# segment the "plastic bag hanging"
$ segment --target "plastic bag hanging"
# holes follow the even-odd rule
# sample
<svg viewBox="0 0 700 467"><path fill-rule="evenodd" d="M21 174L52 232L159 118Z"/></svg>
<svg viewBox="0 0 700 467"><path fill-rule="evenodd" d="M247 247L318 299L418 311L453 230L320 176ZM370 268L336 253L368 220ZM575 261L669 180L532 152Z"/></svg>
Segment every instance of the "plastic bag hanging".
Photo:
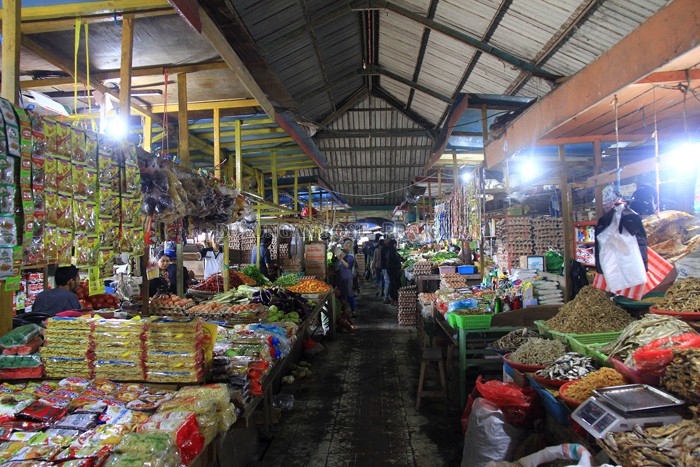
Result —
<svg viewBox="0 0 700 467"><path fill-rule="evenodd" d="M610 224L596 236L596 246L598 250L598 257L599 265L604 275L609 289L615 291L637 286L641 284L645 284L647 279L645 266L636 237L629 232L624 226L620 226L624 204L614 206L614 213Z"/></svg>

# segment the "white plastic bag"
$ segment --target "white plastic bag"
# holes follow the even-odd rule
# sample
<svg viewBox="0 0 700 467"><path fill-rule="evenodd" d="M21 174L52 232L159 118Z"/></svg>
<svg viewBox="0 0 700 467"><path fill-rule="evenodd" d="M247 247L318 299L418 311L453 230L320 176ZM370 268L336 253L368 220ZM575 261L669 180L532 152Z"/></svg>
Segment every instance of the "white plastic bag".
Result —
<svg viewBox="0 0 700 467"><path fill-rule="evenodd" d="M481 397L475 400L469 419L463 450L462 467L482 467L492 461L512 461L515 451L526 434L525 430L513 426L506 422L503 412L494 404Z"/></svg>
<svg viewBox="0 0 700 467"><path fill-rule="evenodd" d="M490 463L485 467L535 467L558 460L563 459L573 461L568 466L589 467L596 465L590 453L586 448L579 444L564 444L557 446L552 446L520 459L516 463L500 462L494 462ZM602 467L613 467L605 463Z"/></svg>
<svg viewBox="0 0 700 467"><path fill-rule="evenodd" d="M614 207L615 211L613 218L609 226L596 236L599 249L599 260L609 291L617 291L647 283L647 277L645 267L636 237L623 228L620 233L620 222L624 208L623 204Z"/></svg>

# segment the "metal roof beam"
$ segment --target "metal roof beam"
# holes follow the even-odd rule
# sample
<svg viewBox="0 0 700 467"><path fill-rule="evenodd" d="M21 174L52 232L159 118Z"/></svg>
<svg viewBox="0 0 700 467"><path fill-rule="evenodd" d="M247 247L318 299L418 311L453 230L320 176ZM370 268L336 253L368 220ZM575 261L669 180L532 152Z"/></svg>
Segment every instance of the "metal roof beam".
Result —
<svg viewBox="0 0 700 467"><path fill-rule="evenodd" d="M261 106L256 99L234 99L230 100L195 102L187 102L187 111L195 111L221 109L232 109ZM152 105L152 112L158 114L168 112L178 112L179 106L177 103L167 104L167 110L164 104Z"/></svg>
<svg viewBox="0 0 700 467"><path fill-rule="evenodd" d="M535 57L533 63L539 66L555 53L566 39L603 3L598 0L587 0L578 7L570 17L562 26L559 31L555 34ZM520 73L516 79L506 90L504 94L516 94L523 86L529 77L529 73Z"/></svg>
<svg viewBox="0 0 700 467"><path fill-rule="evenodd" d="M412 110L404 107L396 98L379 86L374 86L372 89L372 95L382 99L388 103L398 111L428 131L429 137L434 138L435 136L433 129L436 126Z"/></svg>
<svg viewBox="0 0 700 467"><path fill-rule="evenodd" d="M328 115L322 118L319 124L322 127L326 127L332 123L368 96L368 90L366 86L363 85L355 91L346 100L336 107L336 109Z"/></svg>
<svg viewBox="0 0 700 467"><path fill-rule="evenodd" d="M360 75L371 76L378 75L387 77L428 95L449 104L455 103L453 99L432 89L390 71L379 65L371 65L364 69L357 70Z"/></svg>
<svg viewBox="0 0 700 467"><path fill-rule="evenodd" d="M613 94L690 51L697 50L700 33L700 21L698 17L697 0L675 0L659 11L590 64L532 106L508 126L502 136L485 146L487 167L492 168L519 151L531 146L539 139L601 102L610 102ZM608 71L612 69L618 70L613 75ZM629 64L620 68L619 63Z"/></svg>
<svg viewBox="0 0 700 467"><path fill-rule="evenodd" d="M390 165L378 164L376 165L341 165L329 166L325 168L328 170L335 170L358 169L372 169L395 168L416 168L416 164L392 164Z"/></svg>
<svg viewBox="0 0 700 467"><path fill-rule="evenodd" d="M420 146L419 144L414 146L402 146L398 148L395 146L386 146L366 147L368 148L360 147L340 147L318 148L323 152L357 152L361 153L368 152L387 151L398 150L404 151L409 150L427 150L432 148L432 145Z"/></svg>
<svg viewBox="0 0 700 467"><path fill-rule="evenodd" d="M314 90L295 99L300 103L304 104L303 103L307 101L312 100L322 94L330 93L335 87L345 84L347 80L357 76L357 72L353 71L343 75L335 80L331 81L326 80L326 84L323 86L315 88ZM325 80L325 73L324 78Z"/></svg>
<svg viewBox="0 0 700 467"><path fill-rule="evenodd" d="M413 82L417 83L418 81L428 43L431 29L426 27L423 32L418 56L416 62L412 79ZM428 11L427 18L432 20L434 18L439 0L431 0ZM407 101L406 108L410 110L416 89L411 87Z"/></svg>
<svg viewBox="0 0 700 467"><path fill-rule="evenodd" d="M327 130L317 135L316 138L358 138L381 137L430 137L430 135L427 131L418 129L402 129L380 130L373 130L369 129L367 130Z"/></svg>
<svg viewBox="0 0 700 467"><path fill-rule="evenodd" d="M391 11L466 44L483 52L493 56L511 65L521 69L539 77L550 80L556 80L560 77L509 53L495 47L479 39L433 20L427 18L418 13L391 2L383 0L355 0L351 3L356 10L379 9L385 9Z"/></svg>

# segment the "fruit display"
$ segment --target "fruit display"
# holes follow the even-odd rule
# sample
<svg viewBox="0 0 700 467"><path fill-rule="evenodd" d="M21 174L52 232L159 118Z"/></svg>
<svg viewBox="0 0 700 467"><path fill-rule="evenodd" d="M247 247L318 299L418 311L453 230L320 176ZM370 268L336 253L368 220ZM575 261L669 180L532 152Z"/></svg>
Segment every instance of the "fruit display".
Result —
<svg viewBox="0 0 700 467"><path fill-rule="evenodd" d="M116 296L109 294L98 294L90 296L89 293L89 283L86 281L80 285L76 291L78 298L83 310L88 311L105 309L106 308L119 308L120 302Z"/></svg>
<svg viewBox="0 0 700 467"><path fill-rule="evenodd" d="M326 293L330 290L330 286L324 282L319 280L313 279L302 279L297 285L286 288L291 292L303 294L321 294Z"/></svg>

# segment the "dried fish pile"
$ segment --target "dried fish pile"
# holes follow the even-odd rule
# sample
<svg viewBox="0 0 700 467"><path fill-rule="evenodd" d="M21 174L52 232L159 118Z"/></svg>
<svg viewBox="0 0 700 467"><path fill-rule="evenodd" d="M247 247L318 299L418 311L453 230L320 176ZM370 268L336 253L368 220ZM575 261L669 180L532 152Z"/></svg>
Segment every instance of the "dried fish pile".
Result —
<svg viewBox="0 0 700 467"><path fill-rule="evenodd" d="M663 298L658 301L655 305L656 309L683 312L700 312L700 279L691 277L678 280L672 284Z"/></svg>
<svg viewBox="0 0 700 467"><path fill-rule="evenodd" d="M565 380L570 381L580 379L597 370L593 363L591 358L582 355L576 352L568 352L556 360L553 364L546 368L535 372L538 376L554 380Z"/></svg>
<svg viewBox="0 0 700 467"><path fill-rule="evenodd" d="M661 380L662 386L669 391L674 393L685 399L688 403L700 403L700 349L692 348L687 349L679 349L674 351L674 359L666 368L665 374Z"/></svg>
<svg viewBox="0 0 700 467"><path fill-rule="evenodd" d="M598 333L619 331L625 328L633 319L628 313L614 304L603 291L587 285L576 295L575 299L564 305L556 316L545 322L549 328L558 332L579 334Z"/></svg>
<svg viewBox="0 0 700 467"><path fill-rule="evenodd" d="M640 320L635 321L625 328L617 340L598 349L604 354L622 361L628 366L634 367L634 361L631 354L637 349L646 345L657 339L669 337L694 332L692 328L686 323L670 316L649 314L644 316Z"/></svg>
<svg viewBox="0 0 700 467"><path fill-rule="evenodd" d="M534 337L539 337L539 334L535 331L527 328L523 328L512 331L499 339L492 344L493 349L509 352L513 352L530 339Z"/></svg>
<svg viewBox="0 0 700 467"><path fill-rule="evenodd" d="M509 360L515 363L526 365L551 365L558 358L566 352L566 348L564 344L558 341L538 338L531 338L521 346L514 352L509 355Z"/></svg>
<svg viewBox="0 0 700 467"><path fill-rule="evenodd" d="M584 401L593 395L593 390L595 389L613 386L617 386L626 384L624 377L618 372L611 368L602 368L599 370L591 373L579 381L573 383L566 389L565 396L570 399L580 402Z"/></svg>
<svg viewBox="0 0 700 467"><path fill-rule="evenodd" d="M698 407L691 407L695 417L691 420L683 420L679 423L643 429L637 425L632 431L624 432L610 433L598 442L616 462L622 465L653 467L654 466L697 466L700 462L700 421L698 417Z"/></svg>

